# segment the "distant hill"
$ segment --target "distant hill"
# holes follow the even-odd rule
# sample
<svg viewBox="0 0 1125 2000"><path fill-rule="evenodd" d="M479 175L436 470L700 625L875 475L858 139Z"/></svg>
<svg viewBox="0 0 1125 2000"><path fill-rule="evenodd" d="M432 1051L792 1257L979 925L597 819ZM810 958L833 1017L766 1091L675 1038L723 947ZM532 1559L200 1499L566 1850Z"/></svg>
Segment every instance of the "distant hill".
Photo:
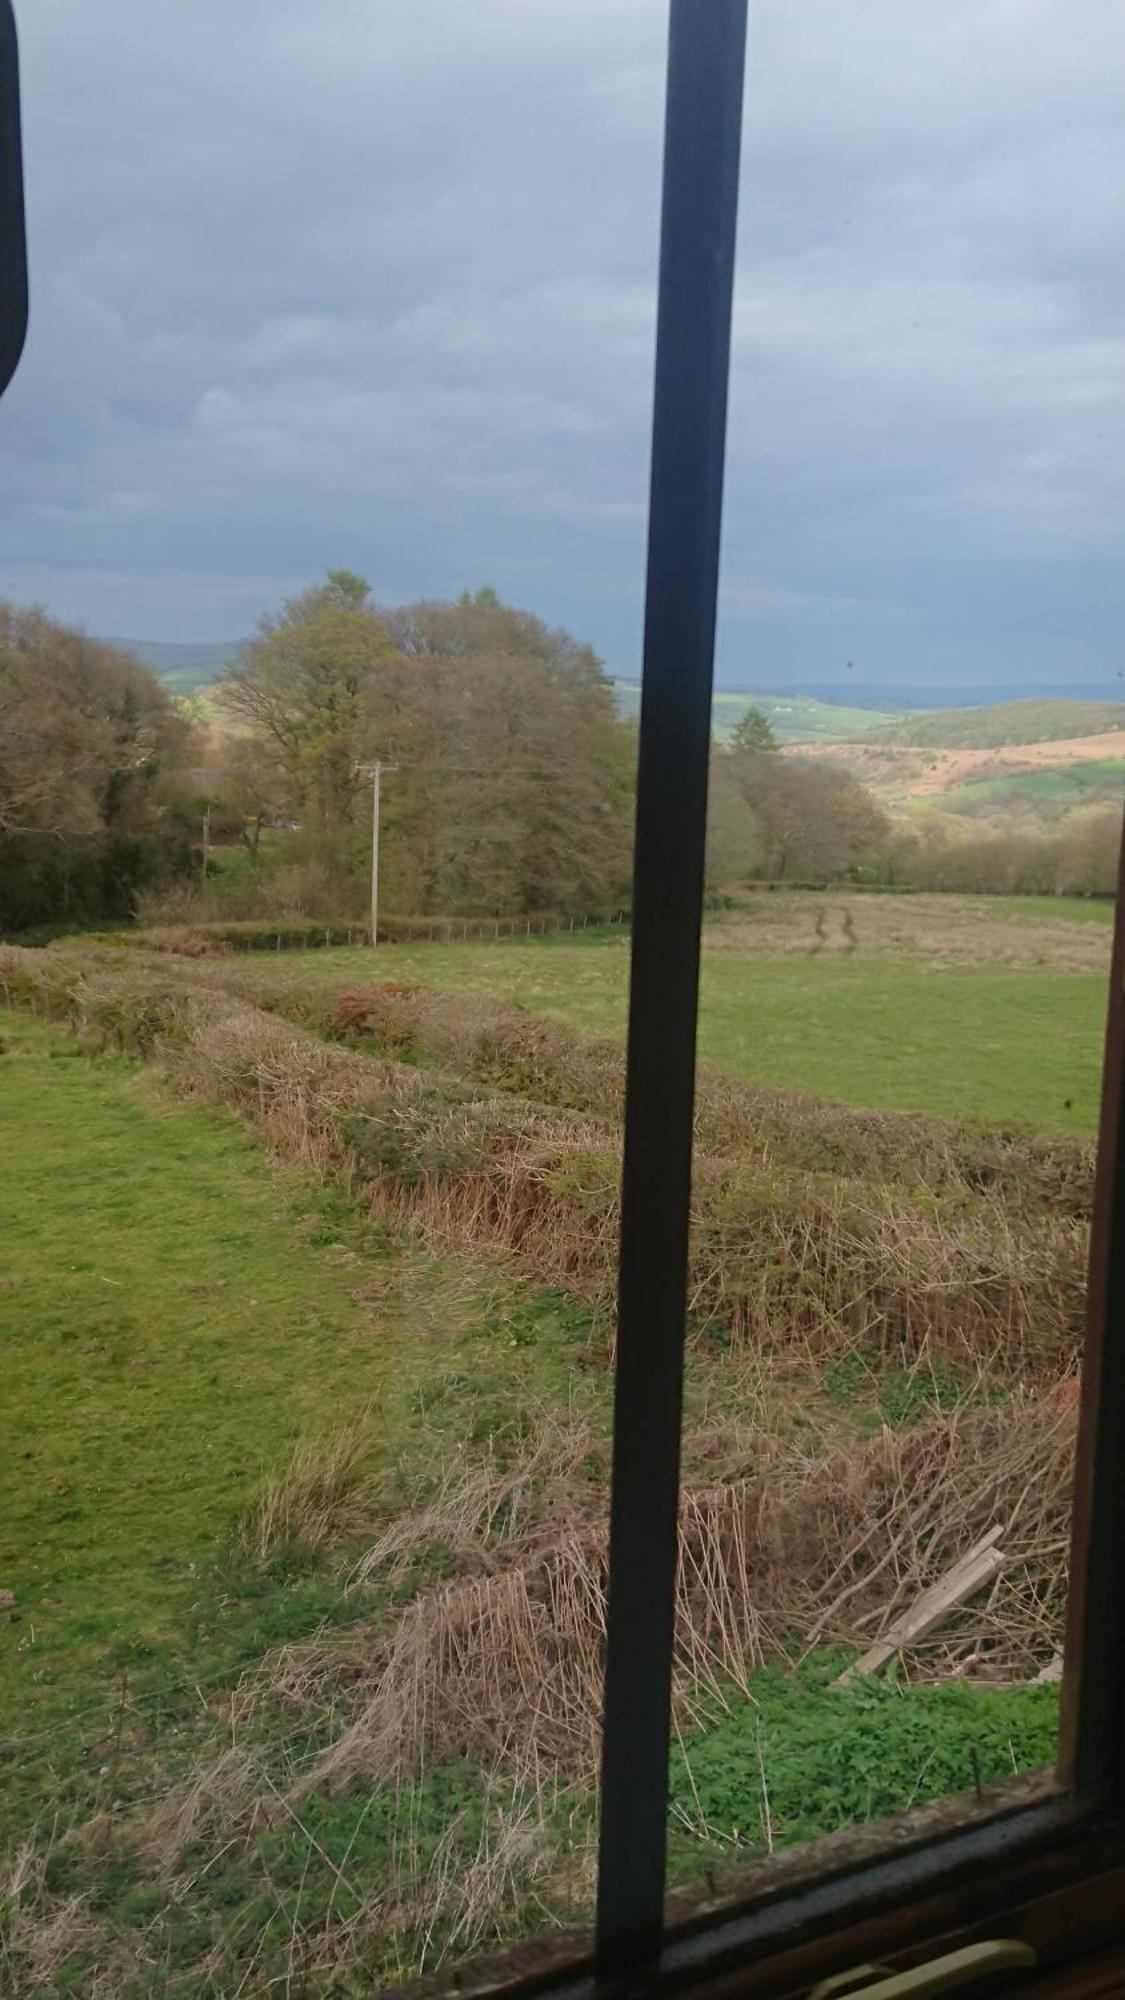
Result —
<svg viewBox="0 0 1125 2000"><path fill-rule="evenodd" d="M758 708L767 718L780 743L812 743L856 738L898 719L893 710L854 706L843 702L831 704L804 694L768 694L717 690L713 699L713 728L720 740L730 736L749 707ZM640 683L618 680L613 683L619 712L627 718L637 718L640 706Z"/></svg>
<svg viewBox="0 0 1125 2000"><path fill-rule="evenodd" d="M175 694L190 694L223 677L237 661L243 642L239 641L194 644L115 638L106 642L134 652Z"/></svg>
<svg viewBox="0 0 1125 2000"><path fill-rule="evenodd" d="M1115 682L1077 683L1068 680L1043 684L1027 682L1001 686L979 683L955 686L868 683L849 674L826 683L803 678L797 685L801 695L813 697L826 704L880 709L898 715L914 715L929 711L1000 706L1028 700L1091 701L1114 704L1125 700L1125 690ZM769 694L781 698L786 690L771 687Z"/></svg>
<svg viewBox="0 0 1125 2000"><path fill-rule="evenodd" d="M871 742L917 748L983 750L1100 736L1108 732L1125 731L1125 702L1039 698L902 716L872 733Z"/></svg>

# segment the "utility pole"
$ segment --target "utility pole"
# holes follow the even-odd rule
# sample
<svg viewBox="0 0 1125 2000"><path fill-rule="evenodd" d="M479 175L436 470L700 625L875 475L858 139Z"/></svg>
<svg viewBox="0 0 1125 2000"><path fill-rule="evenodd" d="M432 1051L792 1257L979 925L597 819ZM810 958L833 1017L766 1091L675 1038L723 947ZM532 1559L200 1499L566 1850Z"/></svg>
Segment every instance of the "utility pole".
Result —
<svg viewBox="0 0 1125 2000"><path fill-rule="evenodd" d="M208 874L210 847L210 831L211 809L209 801L204 810L202 826L202 880L206 882Z"/></svg>
<svg viewBox="0 0 1125 2000"><path fill-rule="evenodd" d="M370 927L370 940L372 947L377 946L378 936L379 851L380 839L381 781L383 771L394 772L398 766L377 761L365 769L372 780L373 792Z"/></svg>

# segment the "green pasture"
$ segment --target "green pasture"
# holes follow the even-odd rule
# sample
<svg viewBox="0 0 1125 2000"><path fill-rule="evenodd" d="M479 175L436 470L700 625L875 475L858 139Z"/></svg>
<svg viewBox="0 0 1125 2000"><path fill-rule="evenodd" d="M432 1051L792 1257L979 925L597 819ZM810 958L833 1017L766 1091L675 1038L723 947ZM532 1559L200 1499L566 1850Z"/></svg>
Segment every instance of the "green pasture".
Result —
<svg viewBox="0 0 1125 2000"><path fill-rule="evenodd" d="M1091 1132L1096 1122L1106 990L1104 973L997 964L948 965L913 954L704 952L698 1052L703 1060L740 1078L799 1090L851 1104L997 1122L1019 1121L1048 1130ZM480 990L565 1021L584 1033L624 1036L629 939L617 931L509 942L398 945L270 955L271 977L285 965L296 983L334 984L376 977L442 988ZM1105 922L1104 905L1078 904L1070 909L1076 921ZM1035 899L1056 917L1055 899ZM1020 916L1005 903L1004 917Z"/></svg>

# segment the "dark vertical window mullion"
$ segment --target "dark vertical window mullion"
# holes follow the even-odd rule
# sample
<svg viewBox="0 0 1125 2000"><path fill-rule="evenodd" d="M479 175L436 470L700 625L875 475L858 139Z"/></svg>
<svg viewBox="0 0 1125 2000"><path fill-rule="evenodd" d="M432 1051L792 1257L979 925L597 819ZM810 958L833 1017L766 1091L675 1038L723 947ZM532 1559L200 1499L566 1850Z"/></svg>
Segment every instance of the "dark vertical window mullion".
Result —
<svg viewBox="0 0 1125 2000"><path fill-rule="evenodd" d="M11 0L0 0L0 396L16 370L24 344L28 314L28 298L21 143L17 38Z"/></svg>
<svg viewBox="0 0 1125 2000"><path fill-rule="evenodd" d="M1120 1810L1125 1766L1125 1482L1122 1461L1125 1444L1125 834L1119 866L1109 992L1090 1252L1080 1417L1076 1457L1059 1774L1081 1794L1112 1793Z"/></svg>
<svg viewBox="0 0 1125 2000"><path fill-rule="evenodd" d="M597 1935L603 1970L652 1958L661 1942L665 1875L669 1714L672 1664L700 921L702 906L713 670L747 0L671 0L645 624L638 779L620 1256Z"/></svg>

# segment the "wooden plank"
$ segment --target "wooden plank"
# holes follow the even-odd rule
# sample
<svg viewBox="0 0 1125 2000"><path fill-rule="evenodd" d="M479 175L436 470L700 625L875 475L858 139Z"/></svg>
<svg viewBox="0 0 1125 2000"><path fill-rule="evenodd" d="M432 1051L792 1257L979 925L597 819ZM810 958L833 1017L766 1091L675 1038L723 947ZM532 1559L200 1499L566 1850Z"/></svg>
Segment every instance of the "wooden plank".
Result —
<svg viewBox="0 0 1125 2000"><path fill-rule="evenodd" d="M997 1546L1002 1529L998 1524L940 1579L921 1594L910 1608L892 1623L878 1641L837 1679L836 1685L846 1685L855 1675L879 1672L899 1651L921 1639L943 1622L950 1612L973 1597L983 1586L999 1575L1009 1559Z"/></svg>

